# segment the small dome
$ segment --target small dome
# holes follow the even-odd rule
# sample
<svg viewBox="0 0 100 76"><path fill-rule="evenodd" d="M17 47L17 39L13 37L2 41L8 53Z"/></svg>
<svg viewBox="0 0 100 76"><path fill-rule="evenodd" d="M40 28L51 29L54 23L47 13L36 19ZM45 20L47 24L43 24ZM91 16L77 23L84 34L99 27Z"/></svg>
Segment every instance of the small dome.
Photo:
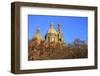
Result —
<svg viewBox="0 0 100 76"><path fill-rule="evenodd" d="M39 40L42 40L42 35L41 37L40 30L38 28L34 37L35 38Z"/></svg>
<svg viewBox="0 0 100 76"><path fill-rule="evenodd" d="M37 40L42 40L42 36L40 34L36 34L34 38L39 39Z"/></svg>

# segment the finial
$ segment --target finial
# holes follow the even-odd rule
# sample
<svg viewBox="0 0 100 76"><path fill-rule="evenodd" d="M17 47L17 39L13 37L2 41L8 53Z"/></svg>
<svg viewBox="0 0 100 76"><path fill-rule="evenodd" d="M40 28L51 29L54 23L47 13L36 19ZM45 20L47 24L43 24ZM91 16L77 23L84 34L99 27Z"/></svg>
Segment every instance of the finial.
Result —
<svg viewBox="0 0 100 76"><path fill-rule="evenodd" d="M58 23L58 27L61 27L61 25L62 24Z"/></svg>
<svg viewBox="0 0 100 76"><path fill-rule="evenodd" d="M41 28L37 27L36 33L40 33L40 29Z"/></svg>

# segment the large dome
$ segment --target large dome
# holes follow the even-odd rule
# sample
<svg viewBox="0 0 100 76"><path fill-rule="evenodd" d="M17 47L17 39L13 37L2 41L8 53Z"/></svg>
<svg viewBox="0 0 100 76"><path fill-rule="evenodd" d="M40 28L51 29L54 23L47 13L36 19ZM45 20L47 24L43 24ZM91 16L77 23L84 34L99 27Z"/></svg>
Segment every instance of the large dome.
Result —
<svg viewBox="0 0 100 76"><path fill-rule="evenodd" d="M52 23L51 26L49 30L48 29L48 33L52 33L57 34L57 32L54 28L54 25Z"/></svg>

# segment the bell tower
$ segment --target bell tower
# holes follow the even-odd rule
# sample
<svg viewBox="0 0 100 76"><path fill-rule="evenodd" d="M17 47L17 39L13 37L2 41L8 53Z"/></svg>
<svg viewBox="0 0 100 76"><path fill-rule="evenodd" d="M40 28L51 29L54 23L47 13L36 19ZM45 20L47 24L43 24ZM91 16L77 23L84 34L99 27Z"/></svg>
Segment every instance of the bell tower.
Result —
<svg viewBox="0 0 100 76"><path fill-rule="evenodd" d="M58 24L58 31L57 29L58 33L58 40L59 42L63 42L64 41L63 38L63 33L61 31L61 24Z"/></svg>
<svg viewBox="0 0 100 76"><path fill-rule="evenodd" d="M58 24L58 32L61 32L61 24Z"/></svg>

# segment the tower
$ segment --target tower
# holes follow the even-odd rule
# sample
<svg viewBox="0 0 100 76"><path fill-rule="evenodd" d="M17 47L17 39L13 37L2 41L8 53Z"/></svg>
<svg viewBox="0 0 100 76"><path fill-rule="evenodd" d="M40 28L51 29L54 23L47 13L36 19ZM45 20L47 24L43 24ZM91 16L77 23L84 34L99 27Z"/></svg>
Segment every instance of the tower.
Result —
<svg viewBox="0 0 100 76"><path fill-rule="evenodd" d="M61 32L61 24L58 24L58 32Z"/></svg>
<svg viewBox="0 0 100 76"><path fill-rule="evenodd" d="M61 32L61 24L58 24L58 31L57 29L58 35L58 41L60 42L64 42L62 30Z"/></svg>

